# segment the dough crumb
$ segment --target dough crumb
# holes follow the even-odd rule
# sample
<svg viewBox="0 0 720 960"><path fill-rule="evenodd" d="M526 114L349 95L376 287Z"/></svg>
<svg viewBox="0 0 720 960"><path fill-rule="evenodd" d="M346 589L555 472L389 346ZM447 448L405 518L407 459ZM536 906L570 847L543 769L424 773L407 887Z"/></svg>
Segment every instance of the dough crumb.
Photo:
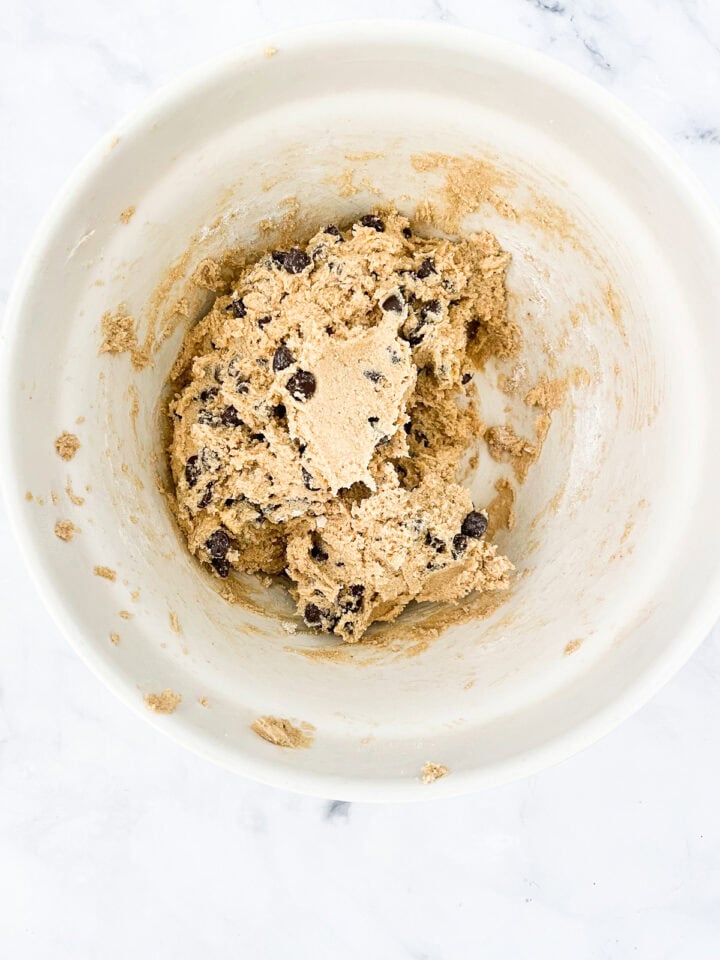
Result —
<svg viewBox="0 0 720 960"><path fill-rule="evenodd" d="M488 521L487 536L492 539L499 530L513 530L516 520L514 507L515 501L515 491L509 480L502 478L495 482L496 495L487 507Z"/></svg>
<svg viewBox="0 0 720 960"><path fill-rule="evenodd" d="M421 779L424 784L431 784L439 779L444 777L449 774L449 770L447 766L432 762L427 762L422 766Z"/></svg>
<svg viewBox="0 0 720 960"><path fill-rule="evenodd" d="M546 376L542 376L535 387L530 390L525 398L525 403L529 406L539 407L548 412L559 409L563 404L566 398L568 387L567 379L561 379L549 380Z"/></svg>
<svg viewBox="0 0 720 960"><path fill-rule="evenodd" d="M121 223L125 224L129 223L136 211L136 207L134 205L130 205L122 211L119 218Z"/></svg>
<svg viewBox="0 0 720 960"><path fill-rule="evenodd" d="M264 51L264 56L267 58L272 58L278 53L278 49L272 46L267 46Z"/></svg>
<svg viewBox="0 0 720 960"><path fill-rule="evenodd" d="M143 369L148 363L150 359L150 343L140 344L138 340L135 318L126 312L125 306L121 304L115 312L106 311L101 318L101 330L102 338L99 354L108 353L114 355L129 353L134 368L138 370Z"/></svg>
<svg viewBox="0 0 720 960"><path fill-rule="evenodd" d="M72 486L71 480L72 479L68 478L65 490L66 493L71 502L76 506L82 506L85 502L85 498L81 496L74 493Z"/></svg>
<svg viewBox="0 0 720 960"><path fill-rule="evenodd" d="M177 613L171 610L169 613L170 628L177 634L182 633L182 629Z"/></svg>
<svg viewBox="0 0 720 960"><path fill-rule="evenodd" d="M115 570L105 566L95 566L93 571L96 576L100 577L112 582L116 580L117 575Z"/></svg>
<svg viewBox="0 0 720 960"><path fill-rule="evenodd" d="M182 700L181 695L176 693L169 689L165 689L160 694L152 693L145 695L144 699L147 706L152 712L162 714L172 714L175 710Z"/></svg>
<svg viewBox="0 0 720 960"><path fill-rule="evenodd" d="M209 707L209 700L207 696L203 696L199 698L198 697L198 702L202 707L207 708Z"/></svg>
<svg viewBox="0 0 720 960"><path fill-rule="evenodd" d="M541 451L541 445L537 445L517 435L511 425L490 427L485 434L485 440L491 457L498 462L506 462L510 463L519 482L524 483L530 468L537 460Z"/></svg>
<svg viewBox="0 0 720 960"><path fill-rule="evenodd" d="M59 457L65 461L70 461L74 457L81 445L77 436L71 433L65 431L57 437L55 441L55 449Z"/></svg>
<svg viewBox="0 0 720 960"><path fill-rule="evenodd" d="M272 744L283 747L295 749L309 747L314 737L295 726L289 720L270 716L261 716L251 724L251 728L258 736Z"/></svg>
<svg viewBox="0 0 720 960"><path fill-rule="evenodd" d="M564 655L570 655L577 651L581 646L583 642L581 639L574 639L567 643L564 649Z"/></svg>
<svg viewBox="0 0 720 960"><path fill-rule="evenodd" d="M122 610L120 611L119 612L119 616L123 619L127 620L132 619L133 615L130 611L126 610Z"/></svg>
<svg viewBox="0 0 720 960"><path fill-rule="evenodd" d="M28 502L33 502L34 498L34 496L31 491L27 490L25 494L25 500Z"/></svg>
<svg viewBox="0 0 720 960"><path fill-rule="evenodd" d="M67 542L71 541L76 533L79 532L78 528L69 520L58 520L55 525L54 530L56 537L63 541Z"/></svg>
<svg viewBox="0 0 720 960"><path fill-rule="evenodd" d="M110 635L110 639L112 644L117 646L120 642L120 638L121 639L119 634L115 632L111 632Z"/></svg>

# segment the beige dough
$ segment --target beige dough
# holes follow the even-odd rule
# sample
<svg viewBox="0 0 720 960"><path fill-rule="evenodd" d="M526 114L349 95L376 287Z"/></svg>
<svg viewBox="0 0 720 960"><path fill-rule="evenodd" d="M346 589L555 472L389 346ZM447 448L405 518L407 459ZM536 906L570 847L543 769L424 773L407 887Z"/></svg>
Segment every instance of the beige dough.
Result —
<svg viewBox="0 0 720 960"><path fill-rule="evenodd" d="M471 372L490 355L512 356L520 343L517 328L506 319L504 276L509 258L488 232L457 240L416 236L405 218L386 212L362 218L347 229L325 228L301 248L271 252L246 268L205 318L189 332L173 372L175 393L169 408L174 432L169 455L176 488L178 518L191 551L223 578L233 570L288 576L305 624L356 642L373 622L394 620L410 601L455 601L474 591L505 590L512 565L484 535L488 519L457 479L463 454L483 435Z"/></svg>

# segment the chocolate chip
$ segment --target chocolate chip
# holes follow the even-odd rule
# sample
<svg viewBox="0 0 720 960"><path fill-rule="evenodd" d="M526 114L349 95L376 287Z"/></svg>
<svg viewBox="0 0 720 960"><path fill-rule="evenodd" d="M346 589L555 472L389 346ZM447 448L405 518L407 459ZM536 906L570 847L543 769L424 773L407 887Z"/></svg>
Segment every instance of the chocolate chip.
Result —
<svg viewBox="0 0 720 960"><path fill-rule="evenodd" d="M315 539L309 552L311 557L318 562L323 562L327 561L329 556L319 540Z"/></svg>
<svg viewBox="0 0 720 960"><path fill-rule="evenodd" d="M261 329L271 322L272 318L271 316L265 316L257 320L258 325Z"/></svg>
<svg viewBox="0 0 720 960"><path fill-rule="evenodd" d="M462 377L462 384L465 385L471 381L472 379L472 374L468 373L464 373Z"/></svg>
<svg viewBox="0 0 720 960"><path fill-rule="evenodd" d="M436 552L440 553L445 552L446 548L444 541L433 535L428 531L425 537L425 544L433 548Z"/></svg>
<svg viewBox="0 0 720 960"><path fill-rule="evenodd" d="M468 322L467 327L467 335L470 340L474 339L477 335L479 331L480 327L480 320L475 319Z"/></svg>
<svg viewBox="0 0 720 960"><path fill-rule="evenodd" d="M452 549L453 557L457 559L461 555L464 553L467 547L467 537L462 534L456 534L453 538L453 547Z"/></svg>
<svg viewBox="0 0 720 960"><path fill-rule="evenodd" d="M205 546L211 558L216 559L220 559L225 557L230 547L230 539L225 530L218 528L209 536L205 543Z"/></svg>
<svg viewBox="0 0 720 960"><path fill-rule="evenodd" d="M253 441L260 442L264 442L266 438L264 434L260 432L256 433L251 433L249 439Z"/></svg>
<svg viewBox="0 0 720 960"><path fill-rule="evenodd" d="M320 609L316 604L310 603L305 606L304 615L305 623L310 626L320 626L322 621L322 613Z"/></svg>
<svg viewBox="0 0 720 960"><path fill-rule="evenodd" d="M211 482L207 484L204 493L197 505L198 509L202 509L208 506L212 500L213 492L213 483Z"/></svg>
<svg viewBox="0 0 720 960"><path fill-rule="evenodd" d="M185 476L188 486L192 488L196 485L202 470L199 462L199 458L197 455L193 455L187 460L185 467Z"/></svg>
<svg viewBox="0 0 720 960"><path fill-rule="evenodd" d="M382 302L381 307L382 311L391 312L402 313L403 307L403 303L399 296L395 294L391 294Z"/></svg>
<svg viewBox="0 0 720 960"><path fill-rule="evenodd" d="M429 448L429 441L427 435L421 431L417 430L412 434L417 442L422 444L425 448Z"/></svg>
<svg viewBox="0 0 720 960"><path fill-rule="evenodd" d="M238 502L239 502L237 499L233 498L226 498L224 502L224 507L229 508L233 506Z"/></svg>
<svg viewBox="0 0 720 960"><path fill-rule="evenodd" d="M488 520L483 514L476 511L471 511L465 518L462 523L461 529L461 533L466 536L476 539L480 539L485 534L488 524Z"/></svg>
<svg viewBox="0 0 720 960"><path fill-rule="evenodd" d="M281 343L277 348L274 354L272 364L273 370L276 372L281 371L292 365L295 361L295 357L284 343Z"/></svg>
<svg viewBox="0 0 720 960"><path fill-rule="evenodd" d="M313 396L316 390L316 380L314 375L310 372L302 370L298 370L288 381L286 386L291 395L297 400L301 402L305 402Z"/></svg>
<svg viewBox="0 0 720 960"><path fill-rule="evenodd" d="M216 414L214 414L206 409L201 409L198 414L197 418L197 422L202 425L213 425L218 423L219 419Z"/></svg>
<svg viewBox="0 0 720 960"><path fill-rule="evenodd" d="M412 423L409 419L403 426L403 428L406 434L410 434L412 427Z"/></svg>
<svg viewBox="0 0 720 960"><path fill-rule="evenodd" d="M209 399L214 399L218 395L219 389L212 387L214 388L205 389L200 392L199 397L201 401L205 402Z"/></svg>
<svg viewBox="0 0 720 960"><path fill-rule="evenodd" d="M425 333L421 332L427 321L422 314L414 327L408 333L404 329L400 331L400 336L404 339L413 347L418 345L423 341Z"/></svg>
<svg viewBox="0 0 720 960"><path fill-rule="evenodd" d="M228 405L223 411L221 415L221 420L224 425L230 427L238 427L243 425L243 422L236 408L232 405Z"/></svg>
<svg viewBox="0 0 720 960"><path fill-rule="evenodd" d="M232 311L234 317L239 318L243 318L247 312L243 299L239 298L232 301L226 308L227 311Z"/></svg>
<svg viewBox="0 0 720 960"><path fill-rule="evenodd" d="M372 416L368 418L368 423L372 425L374 425L378 423L380 418L376 416Z"/></svg>
<svg viewBox="0 0 720 960"><path fill-rule="evenodd" d="M435 299L433 299L424 304L421 311L421 316L425 321L430 313L436 315L441 313L441 305L439 301Z"/></svg>
<svg viewBox="0 0 720 960"><path fill-rule="evenodd" d="M301 467L302 473L303 483L306 488L311 491L316 492L321 489L317 485L316 487L314 479L311 473L307 471L305 467Z"/></svg>
<svg viewBox="0 0 720 960"><path fill-rule="evenodd" d="M432 274L437 274L433 260L429 258L423 260L420 266L416 272L416 277L422 280L426 279Z"/></svg>
<svg viewBox="0 0 720 960"><path fill-rule="evenodd" d="M332 236L342 239L341 233L338 227L334 224L330 224L326 226L323 232Z"/></svg>
<svg viewBox="0 0 720 960"><path fill-rule="evenodd" d="M385 380L384 375L378 371L370 369L363 371L363 376L369 380L374 383L378 383Z"/></svg>
<svg viewBox="0 0 720 960"><path fill-rule="evenodd" d="M285 405L281 404L276 404L278 405L273 406L272 411L273 416L278 419L285 419L287 415L287 411Z"/></svg>
<svg viewBox="0 0 720 960"><path fill-rule="evenodd" d="M387 348L392 364L396 365L401 362L401 356L392 346L388 346Z"/></svg>
<svg viewBox="0 0 720 960"><path fill-rule="evenodd" d="M237 379L235 389L237 393L242 394L247 394L249 391L249 381L244 379Z"/></svg>
<svg viewBox="0 0 720 960"><path fill-rule="evenodd" d="M299 274L311 264L311 258L304 251L297 247L293 247L288 251L273 251L271 255L274 262L288 273L295 274Z"/></svg>
<svg viewBox="0 0 720 960"><path fill-rule="evenodd" d="M412 232L410 228L405 226L402 230L402 234L404 238L409 239L412 237Z"/></svg>
<svg viewBox="0 0 720 960"><path fill-rule="evenodd" d="M385 231L385 224L380 218L374 215L368 214L360 218L361 225L375 230L381 233Z"/></svg>
<svg viewBox="0 0 720 960"><path fill-rule="evenodd" d="M342 588L338 597L338 603L342 610L347 613L355 613L359 611L362 606L365 591L365 587L360 584L354 584L347 588Z"/></svg>
<svg viewBox="0 0 720 960"><path fill-rule="evenodd" d="M227 559L218 557L219 558L211 558L211 564L212 566L221 578L227 578L230 570L230 564Z"/></svg>
<svg viewBox="0 0 720 960"><path fill-rule="evenodd" d="M218 364L214 368L213 375L215 380L218 384L222 384L224 382L222 365Z"/></svg>

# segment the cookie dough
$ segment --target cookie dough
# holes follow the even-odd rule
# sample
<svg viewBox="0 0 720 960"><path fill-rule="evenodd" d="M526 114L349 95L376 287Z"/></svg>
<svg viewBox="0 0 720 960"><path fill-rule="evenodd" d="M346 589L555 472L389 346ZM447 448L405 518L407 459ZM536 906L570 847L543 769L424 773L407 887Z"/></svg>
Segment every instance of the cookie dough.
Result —
<svg viewBox="0 0 720 960"><path fill-rule="evenodd" d="M511 564L486 537L487 517L458 480L463 455L483 434L471 371L491 354L510 356L518 347L518 329L506 319L504 276L509 259L492 235L480 232L458 240L417 236L404 217L388 212L366 215L345 230L331 224L300 247L271 251L230 281L209 314L188 332L173 373L171 467L176 487L177 515L191 551L223 579L233 570L287 575L306 625L358 642L372 622L393 620L412 601L455 601L472 592L507 589Z"/></svg>

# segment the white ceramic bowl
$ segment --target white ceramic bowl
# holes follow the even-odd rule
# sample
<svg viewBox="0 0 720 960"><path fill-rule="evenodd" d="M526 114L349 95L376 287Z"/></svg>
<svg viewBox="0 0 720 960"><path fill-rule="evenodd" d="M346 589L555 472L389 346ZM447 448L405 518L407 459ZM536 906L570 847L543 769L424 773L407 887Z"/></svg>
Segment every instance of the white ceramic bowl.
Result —
<svg viewBox="0 0 720 960"><path fill-rule="evenodd" d="M2 383L2 477L19 541L46 602L76 650L113 691L151 722L191 748L243 774L291 789L347 799L398 800L460 793L525 775L580 750L638 708L685 662L718 617L720 517L716 485L720 469L716 412L720 407L720 234L707 200L662 142L598 87L549 59L488 37L427 24L358 24L316 28L275 38L276 56L254 46L202 68L161 92L95 149L64 189L26 258L8 309ZM440 190L442 174L415 169L410 157L427 151L489 157L504 184L499 192L527 215L508 218L487 204L467 220L467 229L488 225L514 255L509 275L513 311L526 328L528 372L583 366L593 377L555 417L545 452L519 493L517 526L498 538L520 571L509 601L486 620L453 627L411 658L401 643L352 650L351 660L316 660L296 651L326 646L327 640L285 633L274 618L226 604L184 550L155 484L159 398L182 331L168 339L151 368L136 374L126 357L98 356L100 316L121 302L146 319L148 304L171 264L196 237L189 259L160 293L165 304L177 300L198 260L232 243L256 244L258 221L281 214L285 197L297 197L304 226L345 218L389 198L406 211ZM283 750L256 737L249 724L264 713L312 723L317 731L310 750ZM142 695L169 687L183 696L172 717L149 713ZM82 448L69 464L54 455L53 440L64 428L78 433ZM490 495L496 467L483 451L473 486L479 501ZM491 371L482 384L487 421L502 417ZM417 778L425 760L446 764L451 774L428 787ZM53 536L54 521L69 516L82 531L69 544ZM68 476L87 502L77 507L64 494ZM97 564L118 570L114 584L92 575ZM361 187L353 194L339 177L348 167ZM183 633L172 632L168 612L177 612ZM140 404L135 423L129 412L133 388ZM127 225L118 216L132 204L137 211Z"/></svg>

